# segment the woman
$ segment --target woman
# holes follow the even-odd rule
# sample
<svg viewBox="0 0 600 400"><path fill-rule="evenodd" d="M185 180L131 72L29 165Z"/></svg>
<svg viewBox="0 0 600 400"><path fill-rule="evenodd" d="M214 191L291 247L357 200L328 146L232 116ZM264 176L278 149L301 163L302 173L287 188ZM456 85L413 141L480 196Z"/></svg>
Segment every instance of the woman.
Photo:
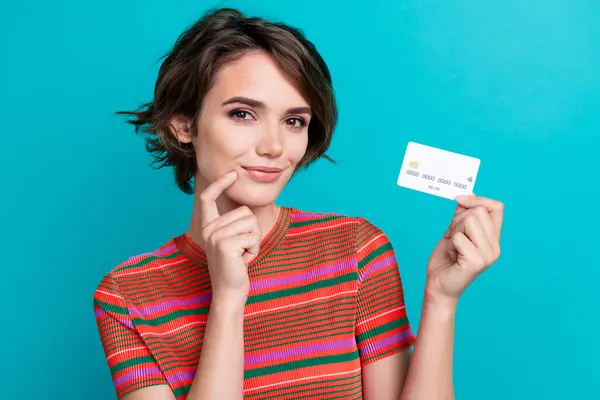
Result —
<svg viewBox="0 0 600 400"><path fill-rule="evenodd" d="M473 196L459 198L455 216L430 258L418 339L413 335L405 309L401 279L391 244L384 233L364 218L306 212L276 205L274 201L295 172L324 156L329 146L337 115L329 70L312 44L293 28L256 18L246 18L237 10L223 9L207 14L181 36L161 66L153 100L137 111L127 112L137 130L148 132L148 148L162 166L173 166L178 187L194 196L190 229L153 252L130 258L106 275L93 296L98 327L118 398L131 400L308 398L399 399L453 399L452 370L454 320L458 298L471 281L498 258L503 211L500 202Z"/></svg>

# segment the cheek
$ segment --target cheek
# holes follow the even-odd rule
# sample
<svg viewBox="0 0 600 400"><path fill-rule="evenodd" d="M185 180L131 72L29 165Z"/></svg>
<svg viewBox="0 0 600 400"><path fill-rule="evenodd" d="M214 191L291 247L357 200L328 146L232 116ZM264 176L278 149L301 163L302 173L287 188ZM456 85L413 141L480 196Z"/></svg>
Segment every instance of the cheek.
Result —
<svg viewBox="0 0 600 400"><path fill-rule="evenodd" d="M296 165L301 161L305 154L307 149L308 141L308 134L309 133L305 132L301 134L296 134L290 138L290 142L288 148L288 159L291 165Z"/></svg>
<svg viewBox="0 0 600 400"><path fill-rule="evenodd" d="M200 173L208 179L213 180L230 171L235 164L235 162L244 152L248 147L244 140L239 140L244 136L238 134L232 126L217 120L213 122L210 126L204 125L200 126L198 130L198 135L194 143L196 151L198 168Z"/></svg>

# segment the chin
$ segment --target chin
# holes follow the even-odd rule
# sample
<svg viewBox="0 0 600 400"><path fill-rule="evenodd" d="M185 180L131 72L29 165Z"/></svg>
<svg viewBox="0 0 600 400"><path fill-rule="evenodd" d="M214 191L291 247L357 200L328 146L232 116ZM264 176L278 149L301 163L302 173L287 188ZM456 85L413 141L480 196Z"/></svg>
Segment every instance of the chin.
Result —
<svg viewBox="0 0 600 400"><path fill-rule="evenodd" d="M258 185L254 184L250 185L243 185L235 184L225 192L232 202L252 208L258 208L268 206L274 203L281 191L278 185L274 185L270 184L266 185Z"/></svg>

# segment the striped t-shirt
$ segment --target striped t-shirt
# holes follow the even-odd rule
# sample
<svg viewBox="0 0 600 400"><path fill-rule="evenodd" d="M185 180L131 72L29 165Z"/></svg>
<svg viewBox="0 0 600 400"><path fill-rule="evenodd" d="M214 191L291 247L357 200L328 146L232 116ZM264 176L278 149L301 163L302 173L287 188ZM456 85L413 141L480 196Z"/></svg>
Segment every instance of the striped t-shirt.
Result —
<svg viewBox="0 0 600 400"><path fill-rule="evenodd" d="M249 264L250 290L244 313L244 334L245 352L244 399L302 398L307 399L362 399L361 366L407 349L415 340L407 317L400 274L392 247L386 235L366 219L335 214L307 213L294 208L281 207L276 224L263 239L258 256ZM121 398L132 391L151 385L165 384L170 386L177 400L185 399L196 373L211 299L211 288L205 252L185 234L171 239L156 251L130 258L105 276L94 294L94 306L97 324L117 396Z"/></svg>

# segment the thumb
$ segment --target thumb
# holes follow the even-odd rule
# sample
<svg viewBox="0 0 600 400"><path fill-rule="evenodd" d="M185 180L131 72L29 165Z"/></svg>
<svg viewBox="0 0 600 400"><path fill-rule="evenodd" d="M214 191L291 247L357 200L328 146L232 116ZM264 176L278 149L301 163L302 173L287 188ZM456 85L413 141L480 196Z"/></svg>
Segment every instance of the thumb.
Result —
<svg viewBox="0 0 600 400"><path fill-rule="evenodd" d="M450 238L450 235L452 224L453 223L455 218L461 213L467 209L467 208L462 205L458 203L457 204L452 219L448 225L448 227L444 234L444 237L448 239ZM474 195L474 193L469 193L469 195Z"/></svg>
<svg viewBox="0 0 600 400"><path fill-rule="evenodd" d="M467 209L466 207L457 202L457 206L454 215L455 216L459 214L463 211ZM475 193L471 192L467 193L464 194L467 196L475 196Z"/></svg>

